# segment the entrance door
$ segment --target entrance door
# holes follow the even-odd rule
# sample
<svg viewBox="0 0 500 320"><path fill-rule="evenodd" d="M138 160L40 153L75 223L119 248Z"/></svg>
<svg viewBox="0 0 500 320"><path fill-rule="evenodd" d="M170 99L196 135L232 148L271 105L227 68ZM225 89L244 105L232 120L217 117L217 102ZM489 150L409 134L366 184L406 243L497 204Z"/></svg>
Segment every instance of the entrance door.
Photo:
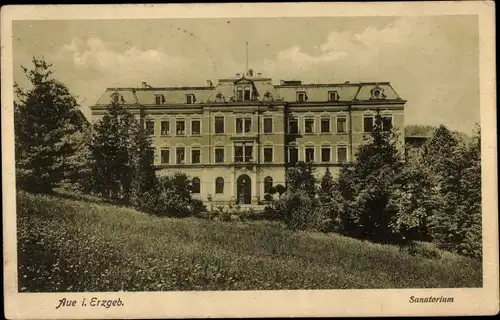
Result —
<svg viewBox="0 0 500 320"><path fill-rule="evenodd" d="M245 174L242 174L237 180L237 204L251 204L251 180L249 176Z"/></svg>

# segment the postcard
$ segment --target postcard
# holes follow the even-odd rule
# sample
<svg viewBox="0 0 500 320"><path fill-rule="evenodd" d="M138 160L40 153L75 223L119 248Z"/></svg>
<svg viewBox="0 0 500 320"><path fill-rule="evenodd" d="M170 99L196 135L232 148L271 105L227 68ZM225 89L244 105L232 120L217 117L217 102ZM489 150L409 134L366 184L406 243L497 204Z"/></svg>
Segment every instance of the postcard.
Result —
<svg viewBox="0 0 500 320"><path fill-rule="evenodd" d="M3 6L1 11L2 157L5 318L12 319L224 318L491 315L499 312L495 41L493 2L460 1L456 2L254 3Z"/></svg>

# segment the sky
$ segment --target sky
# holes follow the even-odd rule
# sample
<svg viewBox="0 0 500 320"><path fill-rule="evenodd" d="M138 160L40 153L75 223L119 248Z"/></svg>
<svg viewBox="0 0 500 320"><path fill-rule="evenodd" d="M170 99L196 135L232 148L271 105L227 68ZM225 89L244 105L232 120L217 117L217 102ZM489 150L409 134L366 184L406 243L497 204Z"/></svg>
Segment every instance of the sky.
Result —
<svg viewBox="0 0 500 320"><path fill-rule="evenodd" d="M446 125L451 129L471 133L479 120L479 40L477 16L352 17L262 18L119 20L57 20L13 21L14 80L23 87L29 87L20 65L30 68L32 56L41 57L53 65L54 77L64 83L77 98L85 115L89 114L88 106L93 105L108 87L138 87L143 80L154 87L193 85L202 87L207 81L230 77L245 71L245 43L248 42L248 63L250 68L277 83L281 80L301 80L305 83L342 83L346 81L389 81L400 96L406 100L405 124Z"/></svg>

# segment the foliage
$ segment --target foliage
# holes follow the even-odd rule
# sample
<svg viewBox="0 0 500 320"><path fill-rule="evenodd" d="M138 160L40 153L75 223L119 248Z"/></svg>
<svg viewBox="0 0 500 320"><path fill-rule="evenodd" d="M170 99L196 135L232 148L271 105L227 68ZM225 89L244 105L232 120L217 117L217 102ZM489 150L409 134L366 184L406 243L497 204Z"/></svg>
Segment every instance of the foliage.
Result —
<svg viewBox="0 0 500 320"><path fill-rule="evenodd" d="M435 242L442 248L465 255L481 259L482 253L481 210L481 144L479 131L469 145L462 144L456 137L451 137L447 129L443 127L438 130L425 149L426 156L434 157L434 162L429 164L432 171L436 177L436 184L443 203L438 213L433 216L430 226ZM436 151L436 146L441 143L440 148Z"/></svg>
<svg viewBox="0 0 500 320"><path fill-rule="evenodd" d="M88 146L91 155L92 173L91 189L93 193L108 198L122 200L127 203L131 203L140 209L150 208L158 198L158 188L154 165L154 152L151 146L151 140L146 131L129 111L124 108L122 104L112 101L108 106L104 117L94 124L91 137L88 142Z"/></svg>
<svg viewBox="0 0 500 320"><path fill-rule="evenodd" d="M333 189L335 186L334 180L329 168L327 168L325 173L322 178L320 182L319 197L321 203L324 204L329 203L332 201L333 193Z"/></svg>
<svg viewBox="0 0 500 320"><path fill-rule="evenodd" d="M316 185L317 183L314 173L314 169L310 163L298 162L296 165L287 169L286 173L287 189L292 192L299 190L305 191L310 198L314 198L317 191Z"/></svg>
<svg viewBox="0 0 500 320"><path fill-rule="evenodd" d="M52 78L51 64L46 63L43 59L33 58L34 69L30 70L22 66L25 75L32 85L31 90L23 90L16 82L15 89L17 99L14 103L16 178L18 187L34 192L50 193L61 181L73 177L74 172L85 166L85 163L80 161L76 158L71 158L79 149L81 139L80 135L84 125L78 115L78 104L65 85Z"/></svg>
<svg viewBox="0 0 500 320"><path fill-rule="evenodd" d="M435 126L425 125L406 125L404 129L404 135L407 136L423 136L430 137L433 135L437 128Z"/></svg>
<svg viewBox="0 0 500 320"><path fill-rule="evenodd" d="M432 240L429 229L429 224L431 219L442 205L441 199L432 181L432 175L428 168L420 162L407 162L402 173L401 183L394 189L390 204L395 207L397 211L395 218L390 227L407 240L415 240L428 241Z"/></svg>
<svg viewBox="0 0 500 320"><path fill-rule="evenodd" d="M176 217L181 218L196 215L201 215L206 209L201 200L192 199L192 182L186 174L178 172L170 176L165 176L158 178L155 186L144 193L142 197L138 199L140 204L139 207L146 212L162 216Z"/></svg>
<svg viewBox="0 0 500 320"><path fill-rule="evenodd" d="M19 192L18 196L17 231L19 292L95 292L138 291L263 290L323 289L444 288L483 287L481 262L446 252L435 260L409 255L393 246L368 243L337 235L306 232L291 232L276 222L260 221L241 224L227 224L198 219L171 219L144 214L131 209Z"/></svg>
<svg viewBox="0 0 500 320"><path fill-rule="evenodd" d="M356 238L371 240L377 242L401 242L404 236L392 227L397 217L398 211L392 200L394 190L401 182L403 167L402 158L397 147L397 135L394 130L388 131L383 131L381 118L379 114L375 118L375 122L370 141L359 148L354 162L341 168L336 187L339 193L339 206L342 229L343 233Z"/></svg>
<svg viewBox="0 0 500 320"><path fill-rule="evenodd" d="M318 206L316 199L310 197L306 190L296 189L293 191L287 191L279 200L278 199L274 205L275 209L287 227L292 230L318 230L321 228L321 224L323 220L319 210L316 210Z"/></svg>
<svg viewBox="0 0 500 320"><path fill-rule="evenodd" d="M282 185L281 184L277 184L275 187L276 191L280 196L284 193L286 192L286 188Z"/></svg>

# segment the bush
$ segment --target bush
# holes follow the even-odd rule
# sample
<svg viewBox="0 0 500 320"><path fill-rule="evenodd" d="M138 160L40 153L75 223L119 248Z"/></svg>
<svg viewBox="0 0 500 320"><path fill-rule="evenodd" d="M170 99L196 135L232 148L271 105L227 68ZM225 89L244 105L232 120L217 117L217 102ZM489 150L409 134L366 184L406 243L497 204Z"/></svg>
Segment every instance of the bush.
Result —
<svg viewBox="0 0 500 320"><path fill-rule="evenodd" d="M430 259L438 259L441 257L441 253L439 249L430 244L416 242L412 242L407 245L402 247L402 251L414 256L418 256Z"/></svg>
<svg viewBox="0 0 500 320"><path fill-rule="evenodd" d="M323 218L315 203L314 199L310 198L306 191L302 190L297 190L293 191L287 192L275 203L276 210L288 228L292 230L317 230L321 229Z"/></svg>

